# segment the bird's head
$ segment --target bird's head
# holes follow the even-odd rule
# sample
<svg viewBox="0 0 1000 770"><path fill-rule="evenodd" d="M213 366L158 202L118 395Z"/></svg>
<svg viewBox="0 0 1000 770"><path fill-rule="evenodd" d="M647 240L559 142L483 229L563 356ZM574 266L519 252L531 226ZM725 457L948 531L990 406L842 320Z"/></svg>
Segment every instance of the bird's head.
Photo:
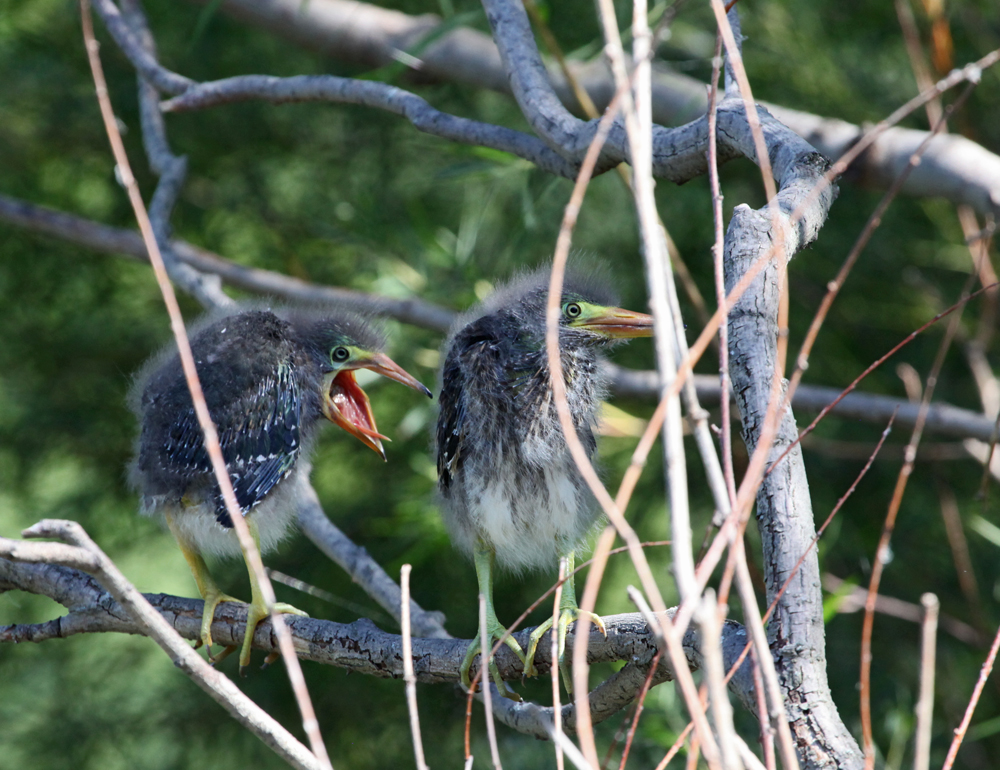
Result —
<svg viewBox="0 0 1000 770"><path fill-rule="evenodd" d="M583 296L570 292L563 292L560 321L564 339L578 337L579 341L597 344L605 344L620 340L653 336L653 319L650 315L590 301Z"/></svg>
<svg viewBox="0 0 1000 770"><path fill-rule="evenodd" d="M306 346L322 373L322 387L321 408L324 416L385 458L385 454L381 441L389 439L378 432L368 396L357 383L355 372L359 369L368 369L432 397L432 393L382 351L384 344L381 334L363 317L345 315L337 318L325 317L308 324L304 332Z"/></svg>
<svg viewBox="0 0 1000 770"><path fill-rule="evenodd" d="M573 270L567 273L560 302L560 343L564 349L599 347L638 337L650 337L653 333L653 316L619 308L608 277L601 269L593 268L588 271ZM533 349L544 349L545 321L549 287L549 268L543 268L516 280L498 292L485 303L486 309L508 318L508 324L517 327L517 333Z"/></svg>

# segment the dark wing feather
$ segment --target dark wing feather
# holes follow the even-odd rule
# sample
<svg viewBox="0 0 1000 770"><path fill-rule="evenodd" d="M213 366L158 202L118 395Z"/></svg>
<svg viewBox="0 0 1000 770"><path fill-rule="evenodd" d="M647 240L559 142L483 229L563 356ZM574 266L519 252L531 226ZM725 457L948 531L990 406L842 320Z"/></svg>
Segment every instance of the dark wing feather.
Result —
<svg viewBox="0 0 1000 770"><path fill-rule="evenodd" d="M442 492L450 487L453 476L457 473L461 462L461 445L464 431L465 405L462 396L465 385L465 378L461 368L457 351L453 348L446 361L442 376L442 386L439 398L440 411L436 434L438 479Z"/></svg>
<svg viewBox="0 0 1000 770"><path fill-rule="evenodd" d="M463 443L467 435L466 415L469 390L477 389L480 396L488 389L495 389L497 385L498 338L491 327L491 318L485 317L472 322L455 337L449 350L442 373L442 388L439 397L440 412L436 432L438 478L441 491L447 491L461 467L463 460ZM489 370L484 378L484 370Z"/></svg>
<svg viewBox="0 0 1000 770"><path fill-rule="evenodd" d="M219 437L223 455L231 476L237 501L244 514L262 501L271 490L290 473L301 451L300 427L302 410L301 394L290 364L285 363L278 366L251 391L225 404L219 413L212 415L218 425L225 426ZM203 434L192 406L171 424L166 444L161 455L173 473L189 477L212 474L212 467L203 443ZM232 526L220 491L214 481L217 519L225 526Z"/></svg>

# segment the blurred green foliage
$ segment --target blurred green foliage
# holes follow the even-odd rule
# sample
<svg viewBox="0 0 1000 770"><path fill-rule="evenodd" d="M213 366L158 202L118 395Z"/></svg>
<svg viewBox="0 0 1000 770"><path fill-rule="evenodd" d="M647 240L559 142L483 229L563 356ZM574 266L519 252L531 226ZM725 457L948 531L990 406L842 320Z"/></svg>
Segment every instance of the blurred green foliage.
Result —
<svg viewBox="0 0 1000 770"><path fill-rule="evenodd" d="M190 175L173 220L177 235L242 262L315 281L464 308L517 267L539 265L550 256L571 183L549 177L521 160L424 136L396 117L356 106L244 104L167 118L173 148L189 157ZM136 425L124 405L132 374L170 335L151 272L140 264L0 224L0 534L10 537L44 516L79 520L142 590L191 595L195 590L180 553L160 524L137 516L135 495L123 483ZM109 636L0 648L0 767L73 768L279 767L281 762L177 672L149 639ZM0 192L121 226L133 227L125 197L116 184L81 44L76 4L63 0L0 0ZM445 611L451 633L467 637L476 630L474 570L452 550L437 513L429 433L434 408L401 388L369 387L379 425L394 438L386 465L341 431L324 431L313 478L329 516L390 571L412 562L415 598L425 607ZM758 98L857 122L878 120L916 92L891 4L761 0L744 7L745 60ZM807 382L842 386L910 331L955 300L970 267L953 207L938 200L903 200L893 205L837 301L813 355ZM906 494L883 592L914 603L925 590L939 594L944 612L973 623L944 535L937 493L950 485L967 520L978 513L997 523L995 491L985 509L975 498L981 469L972 462L921 462ZM147 3L163 62L196 79L212 79L240 73L364 75L363 70L317 56L193 4ZM383 681L307 664L306 670L331 755L337 768L407 766L412 760L401 681ZM920 643L917 625L879 616L875 626L873 688L876 740L890 768L910 762ZM791 348L794 352L825 289L881 194L845 183L821 238L791 265ZM631 200L614 174L592 183L574 244L613 265L627 306L643 307L643 279ZM820 544L823 569L864 584L899 463L881 459ZM705 296L713 297L710 206L705 179L681 187L659 184L662 215ZM933 752L938 765L973 686L984 653L941 634ZM464 703L450 687L421 687L420 704L430 765L460 765ZM857 733L860 615L836 615L827 627L831 687L847 724ZM269 558L270 565L377 613L372 601L300 536ZM655 764L685 724L682 705L670 684L652 692L632 752L632 767ZM660 54L680 69L707 79L713 36L708 5L686 4ZM958 0L946 8L960 65L1000 45L1000 15L993 0ZM142 161L133 72L100 29L113 102L128 131L125 141L147 197L155 183ZM525 125L510 98L449 85L431 85L418 91L442 110L516 127ZM826 443L806 455L817 518L824 518L862 466L860 459L842 459ZM1000 689L995 676L985 691L959 766L982 769L1000 764ZM990 70L954 125L993 151L1000 151L1000 76ZM572 0L549 0L542 8L565 49L586 56L600 50L593 10ZM979 410L978 396L960 349L983 309L973 302L938 384L938 399ZM429 384L434 380L439 335L390 322L393 356ZM987 629L1000 622L1000 555L994 542L968 531ZM654 460L638 487L629 516L645 540L667 537L660 468ZM298 734L296 711L280 665L239 682L251 696ZM894 365L905 360L925 375L944 330L935 327L867 380L865 390L902 395ZM501 619L512 619L548 586L551 574L500 579L496 606ZM501 753L509 767L551 767L551 746L500 728ZM0 596L0 623L43 621L63 612L51 601L13 593ZM726 206L763 202L756 169L744 161L723 169ZM408 13L438 12L484 30L486 18L473 0L399 1ZM631 611L623 589L636 578L626 559L613 560L597 610L604 613ZM827 419L817 436L871 448L882 428ZM600 445L607 481L616 483L631 455L632 440L607 438ZM279 587L280 596L321 617L351 622L357 613ZM712 509L692 445L690 454L695 526L703 532ZM652 366L651 345L641 340L615 354L623 365ZM246 585L242 563L222 564L218 576L236 594ZM609 745L624 715L598 728L602 752ZM650 552L659 574L670 574L666 549ZM473 727L477 756L487 761L479 716ZM545 702L547 685L528 683L523 693ZM406 84L398 70L388 67L374 75ZM621 403L630 412L648 416L649 403ZM189 319L199 312L192 300L182 299ZM697 318L686 306L692 337ZM925 126L919 112L906 125Z"/></svg>

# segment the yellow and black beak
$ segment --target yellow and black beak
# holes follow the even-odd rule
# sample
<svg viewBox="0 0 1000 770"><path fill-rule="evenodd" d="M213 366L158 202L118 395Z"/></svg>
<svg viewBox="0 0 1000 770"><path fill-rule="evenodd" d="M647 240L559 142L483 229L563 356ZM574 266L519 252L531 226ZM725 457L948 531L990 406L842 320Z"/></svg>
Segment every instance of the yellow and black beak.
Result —
<svg viewBox="0 0 1000 770"><path fill-rule="evenodd" d="M616 307L602 307L597 309L596 313L572 323L573 326L613 339L626 339L644 337L649 337L653 335L653 316Z"/></svg>
<svg viewBox="0 0 1000 770"><path fill-rule="evenodd" d="M389 438L378 432L368 397L357 383L354 371L359 368L367 368L430 396L431 392L383 353L374 353L368 357L355 361L346 368L327 374L324 380L322 413L331 421L358 439L386 459L381 440Z"/></svg>

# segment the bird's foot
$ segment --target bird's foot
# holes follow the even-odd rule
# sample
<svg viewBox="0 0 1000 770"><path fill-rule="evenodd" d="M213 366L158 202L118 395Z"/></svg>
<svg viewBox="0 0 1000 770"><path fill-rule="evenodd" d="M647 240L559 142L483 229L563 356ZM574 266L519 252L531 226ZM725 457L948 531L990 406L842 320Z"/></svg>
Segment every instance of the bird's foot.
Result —
<svg viewBox="0 0 1000 770"><path fill-rule="evenodd" d="M194 645L195 649L203 645L206 649L209 662L216 663L228 656L236 648L226 647L219 655L214 656L211 650L213 643L211 632L211 627L218 605L224 602L243 603L242 601L220 591L216 590L208 590L204 598L204 607L199 638Z"/></svg>
<svg viewBox="0 0 1000 770"><path fill-rule="evenodd" d="M245 676L250 660L253 638L257 625L263 620L270 616L266 606L263 602L249 604L244 641L241 651L239 666L241 676ZM308 617L308 613L298 609L291 605L284 603L276 603L273 610L274 614L289 614ZM267 656L269 661L271 656Z"/></svg>
<svg viewBox="0 0 1000 770"><path fill-rule="evenodd" d="M581 610L575 604L563 606L559 614L557 631L558 637L558 661L562 675L563 683L567 693L572 693L572 679L564 657L567 633L570 623L578 621L582 615L586 614L601 633L607 638L606 627L601 617L594 613ZM553 619L550 617L530 634L524 674L526 677L539 675L534 661L541 637L553 627Z"/></svg>
<svg viewBox="0 0 1000 770"><path fill-rule="evenodd" d="M481 632L469 645L460 669L462 683L467 691L471 688L470 667L476 657L481 654ZM517 693L509 689L500 674L498 667L491 656L488 663L488 670L501 695L508 699L520 702L521 698ZM487 625L488 644L492 647L495 641L501 639L508 631L495 619ZM503 640L524 664L525 660L524 653L520 645L513 637L509 635ZM480 674L480 680L484 681L485 673Z"/></svg>

